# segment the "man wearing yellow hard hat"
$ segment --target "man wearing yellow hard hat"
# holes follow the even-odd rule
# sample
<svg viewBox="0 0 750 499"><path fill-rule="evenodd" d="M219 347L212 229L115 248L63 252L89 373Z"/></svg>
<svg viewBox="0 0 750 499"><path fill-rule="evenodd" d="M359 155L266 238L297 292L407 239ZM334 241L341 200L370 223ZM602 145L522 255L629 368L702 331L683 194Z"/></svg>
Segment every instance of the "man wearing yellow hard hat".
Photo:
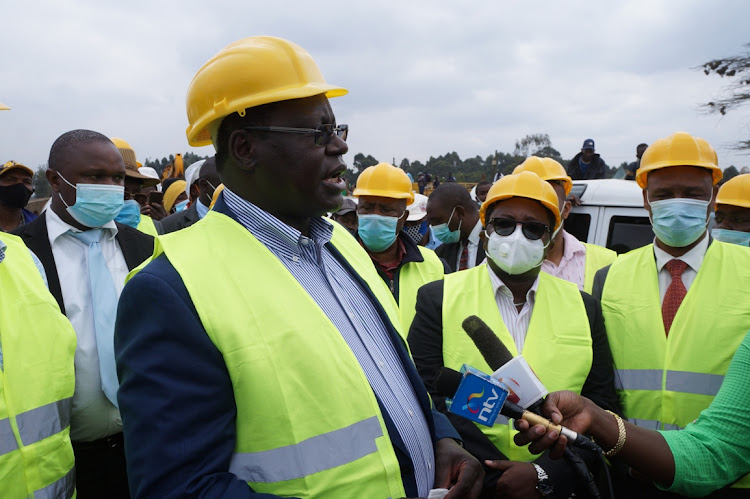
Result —
<svg viewBox="0 0 750 499"><path fill-rule="evenodd" d="M571 202L566 200L572 188L572 180L567 174L563 166L553 159L531 156L520 165L514 169L513 173L528 171L535 173L552 186L558 197L558 204L562 221L554 236L549 252L541 267L543 271L549 274L574 283L582 290L591 293L595 273L600 269L610 264L616 259L617 255L614 251L596 245L581 242L563 228L564 221L568 218L571 207Z"/></svg>
<svg viewBox="0 0 750 499"><path fill-rule="evenodd" d="M521 353L548 390L566 389L581 393L609 409L618 410L611 356L598 302L571 283L539 271L553 235L561 223L558 198L550 184L529 171L504 176L492 186L479 213L486 232L485 248L487 261L471 269L446 275L443 280L424 285L418 292L415 317L410 328L408 339L416 365L437 406L445 411L445 398L437 391L434 380L443 366L457 370L465 363L487 373L493 371L461 326L466 317L475 315L484 321L514 356ZM465 447L480 460L505 459L500 466L501 473L488 473L484 485L484 493L489 497L500 497L512 493L517 497L536 497L544 486L552 486L556 497L569 497L576 488L575 475L565 460L554 461L545 456L536 460L526 449L515 446L512 440L514 429L508 420L488 428L449 414L450 419L463 438Z"/></svg>
<svg viewBox="0 0 750 499"><path fill-rule="evenodd" d="M10 232L38 218L35 214L25 208L34 191L33 184L33 171L26 166L14 161L9 161L0 166L0 231Z"/></svg>
<svg viewBox="0 0 750 499"><path fill-rule="evenodd" d="M357 237L370 256L380 277L385 281L398 304L401 318L402 332L405 336L415 312L416 295L419 288L424 284L443 278L444 273L449 270L446 265L432 250L419 246L402 230L409 213L408 206L415 200L411 182L403 170L387 163L380 163L366 169L360 174L353 195L359 198L357 206L358 226Z"/></svg>
<svg viewBox="0 0 750 499"><path fill-rule="evenodd" d="M636 425L659 430L681 429L695 419L710 403L716 394L733 355L750 327L750 249L709 238L706 227L722 174L715 151L707 141L684 132L678 132L654 142L646 149L635 179L643 189L644 206L649 213L655 236L654 243L622 255L609 267L597 272L594 284L594 295L600 297L617 376L617 382L625 416ZM631 494L657 494L651 485L638 483L628 474L618 486ZM750 486L750 481L743 479L735 486L743 488Z"/></svg>
<svg viewBox="0 0 750 499"><path fill-rule="evenodd" d="M732 178L723 184L719 190L716 199L716 209L715 218L717 225L712 231L711 235L716 239L724 242L737 244L743 246L750 246L750 174L743 174Z"/></svg>
<svg viewBox="0 0 750 499"><path fill-rule="evenodd" d="M326 83L310 54L294 43L274 37L250 37L228 45L198 70L187 92L188 141L192 146L215 145L217 166L224 188L213 208L198 224L160 237L151 262L130 279L119 305L116 347L121 384L119 398L126 435L126 452L134 497L382 497L427 496L432 488L452 487L449 498L477 497L483 474L481 465L454 440L460 438L444 416L434 411L401 335L397 304L363 248L344 228L323 217L342 205L348 127L337 123L328 99L346 94L346 89Z"/></svg>

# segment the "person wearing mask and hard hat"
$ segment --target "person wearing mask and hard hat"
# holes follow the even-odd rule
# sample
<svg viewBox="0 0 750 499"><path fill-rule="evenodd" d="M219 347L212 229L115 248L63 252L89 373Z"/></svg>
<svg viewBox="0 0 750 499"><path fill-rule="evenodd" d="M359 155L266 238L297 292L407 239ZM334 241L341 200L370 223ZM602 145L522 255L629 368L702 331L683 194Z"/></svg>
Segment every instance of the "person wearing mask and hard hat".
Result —
<svg viewBox="0 0 750 499"><path fill-rule="evenodd" d="M50 208L35 220L17 231L28 247L39 257L45 269L50 291L73 326L78 340L75 355L75 392L73 396L70 434L75 454L75 469L78 498L129 498L121 419L117 399L118 380L115 366L114 345L115 316L119 297L128 272L145 261L154 250L154 238L114 220L123 207L126 169L122 156L110 139L94 130L72 130L61 135L51 146L46 174L53 191Z"/></svg>
<svg viewBox="0 0 750 499"><path fill-rule="evenodd" d="M521 353L548 390L568 389L588 396L602 406L615 411L619 410L614 384L612 361L600 307L597 301L571 283L539 271L553 235L561 223L558 197L551 185L529 171L502 177L492 186L479 214L486 227L485 248L488 260L472 269L446 275L444 280L425 285L418 291L415 317L409 330L408 340L415 363L438 408L447 413L445 398L436 390L435 377L443 366L457 370L465 363L487 373L493 371L462 327L463 320L474 314L484 321L514 356ZM486 497L536 498L540 492L550 493L550 486L556 497L569 497L576 487L575 474L566 462L553 460L544 455L538 459L512 443L514 429L508 420L486 427L448 413L449 418L461 435L466 449L481 460L504 459L501 475L497 471L486 476L484 491Z"/></svg>
<svg viewBox="0 0 750 499"><path fill-rule="evenodd" d="M15 161L8 161L0 167L0 231L10 232L34 220L37 216L25 208L34 191L33 184L33 170Z"/></svg>
<svg viewBox="0 0 750 499"><path fill-rule="evenodd" d="M177 212L162 220L162 224L164 233L170 233L190 226L205 217L209 210L212 198L217 187L221 182L216 168L215 157L213 156L206 160L202 161L200 167L195 174L195 179L193 186L197 186L198 197L192 202L188 208Z"/></svg>
<svg viewBox="0 0 750 499"><path fill-rule="evenodd" d="M550 249L542 265L542 271L554 276L576 284L579 289L591 293L595 274L600 269L609 265L618 257L614 251L593 244L583 243L564 230L564 221L568 218L571 207L571 202L566 200L572 188L572 180L567 174L562 165L553 159L531 156L513 170L514 174L524 171L533 172L552 186L557 195L562 222L554 235Z"/></svg>
<svg viewBox="0 0 750 499"><path fill-rule="evenodd" d="M0 453L0 497L11 499L37 497L72 498L75 494L74 456L70 438L71 403L75 387L74 358L76 347L75 332L48 290L32 256L22 240L9 234L0 233L0 348Z"/></svg>
<svg viewBox="0 0 750 499"><path fill-rule="evenodd" d="M143 203L136 199L142 192L143 188L153 187L157 185L159 181L140 172L135 153L131 146L122 138L112 137L112 141L118 149L126 166L126 172L124 181L125 189L125 200L122 210L115 219L115 221L134 228L154 237L163 232L160 221L167 214L161 205L154 203L149 204L145 195L141 196Z"/></svg>
<svg viewBox="0 0 750 499"><path fill-rule="evenodd" d="M310 54L297 44L278 38L261 36L242 39L224 48L198 71L187 91L188 141L192 146L215 144L217 169L225 186L213 208L199 224L159 237L153 260L128 281L118 309L117 358L129 470L134 497L331 497L426 497L433 487L453 487L446 499L478 497L482 466L454 440L458 435L444 416L434 411L401 335L397 304L363 248L344 228L324 217L338 209L343 199L347 126L337 123L328 99L348 92L326 82Z"/></svg>
<svg viewBox="0 0 750 499"><path fill-rule="evenodd" d="M600 298L616 370L618 387L625 416L636 425L655 430L678 430L694 420L716 395L731 358L750 328L750 285L750 249L709 238L706 227L722 174L715 151L707 141L684 132L678 132L651 144L643 155L636 179L643 192L644 206L649 213L655 236L654 243L622 255L610 266L599 271L595 277L593 295ZM617 487L631 494L658 494L650 484L637 481L630 472L617 481ZM750 480L744 478L735 485L741 489L750 486Z"/></svg>
<svg viewBox="0 0 750 499"><path fill-rule="evenodd" d="M715 218L717 225L711 232L712 237L719 241L736 244L743 246L750 246L750 174L742 174L734 177L723 184L719 190L716 199L716 207Z"/></svg>
<svg viewBox="0 0 750 499"><path fill-rule="evenodd" d="M480 240L482 226L477 205L471 198L468 190L459 184L455 183L446 183L438 189L434 190L429 197L427 205L427 218L434 236L442 243L435 251L437 255L445 260L452 272L472 268L481 263L485 258L484 248Z"/></svg>
<svg viewBox="0 0 750 499"><path fill-rule="evenodd" d="M431 250L419 246L402 230L409 213L408 206L414 201L414 194L411 189L412 185L407 176L402 170L387 163L380 163L366 169L360 174L353 195L358 197L357 211L358 221L358 239L368 253L379 275L388 286L398 304L403 334L406 335L415 311L416 295L419 288L426 283L441 279L448 270L444 262Z"/></svg>

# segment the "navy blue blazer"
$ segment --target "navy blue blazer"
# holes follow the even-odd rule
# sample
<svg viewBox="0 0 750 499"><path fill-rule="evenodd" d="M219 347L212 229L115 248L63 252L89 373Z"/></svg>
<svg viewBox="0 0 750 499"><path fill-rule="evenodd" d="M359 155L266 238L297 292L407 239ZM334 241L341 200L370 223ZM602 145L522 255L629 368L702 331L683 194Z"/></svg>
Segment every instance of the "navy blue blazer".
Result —
<svg viewBox="0 0 750 499"><path fill-rule="evenodd" d="M130 490L134 498L152 497L165 498L190 497L215 498L270 498L276 496L256 493L244 482L228 471L235 444L235 427L236 409L232 384L222 356L205 331L189 295L178 273L164 254L142 269L125 287L119 302L115 338L115 349L120 386L118 398L123 424ZM401 339L372 293L371 295L384 321L427 419L434 442L442 438L461 439L446 417L433 409L425 387ZM406 496L417 496L417 489L411 460L394 424L381 404L381 411L400 464ZM329 242L329 248L360 282L369 294L369 288ZM214 209L234 218L221 197Z"/></svg>

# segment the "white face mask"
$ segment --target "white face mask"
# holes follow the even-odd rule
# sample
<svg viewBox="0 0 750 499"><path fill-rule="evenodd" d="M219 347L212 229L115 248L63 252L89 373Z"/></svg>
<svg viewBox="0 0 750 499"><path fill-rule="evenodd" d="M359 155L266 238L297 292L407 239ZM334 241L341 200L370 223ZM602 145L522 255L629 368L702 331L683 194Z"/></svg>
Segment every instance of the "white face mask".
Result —
<svg viewBox="0 0 750 499"><path fill-rule="evenodd" d="M534 268L541 266L544 256L544 252L546 247L541 238L536 240L529 240L523 234L521 226L517 225L515 231L509 236L501 236L493 232L489 237L487 247L487 253L494 263L504 271L512 275L522 274Z"/></svg>

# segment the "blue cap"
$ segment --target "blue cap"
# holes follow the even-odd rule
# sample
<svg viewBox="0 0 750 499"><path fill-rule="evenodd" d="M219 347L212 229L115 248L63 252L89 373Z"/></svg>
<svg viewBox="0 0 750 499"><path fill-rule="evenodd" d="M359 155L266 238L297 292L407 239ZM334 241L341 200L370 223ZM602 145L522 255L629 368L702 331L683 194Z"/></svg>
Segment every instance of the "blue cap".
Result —
<svg viewBox="0 0 750 499"><path fill-rule="evenodd" d="M590 149L595 150L595 144L593 139L586 139L583 143L582 149Z"/></svg>

